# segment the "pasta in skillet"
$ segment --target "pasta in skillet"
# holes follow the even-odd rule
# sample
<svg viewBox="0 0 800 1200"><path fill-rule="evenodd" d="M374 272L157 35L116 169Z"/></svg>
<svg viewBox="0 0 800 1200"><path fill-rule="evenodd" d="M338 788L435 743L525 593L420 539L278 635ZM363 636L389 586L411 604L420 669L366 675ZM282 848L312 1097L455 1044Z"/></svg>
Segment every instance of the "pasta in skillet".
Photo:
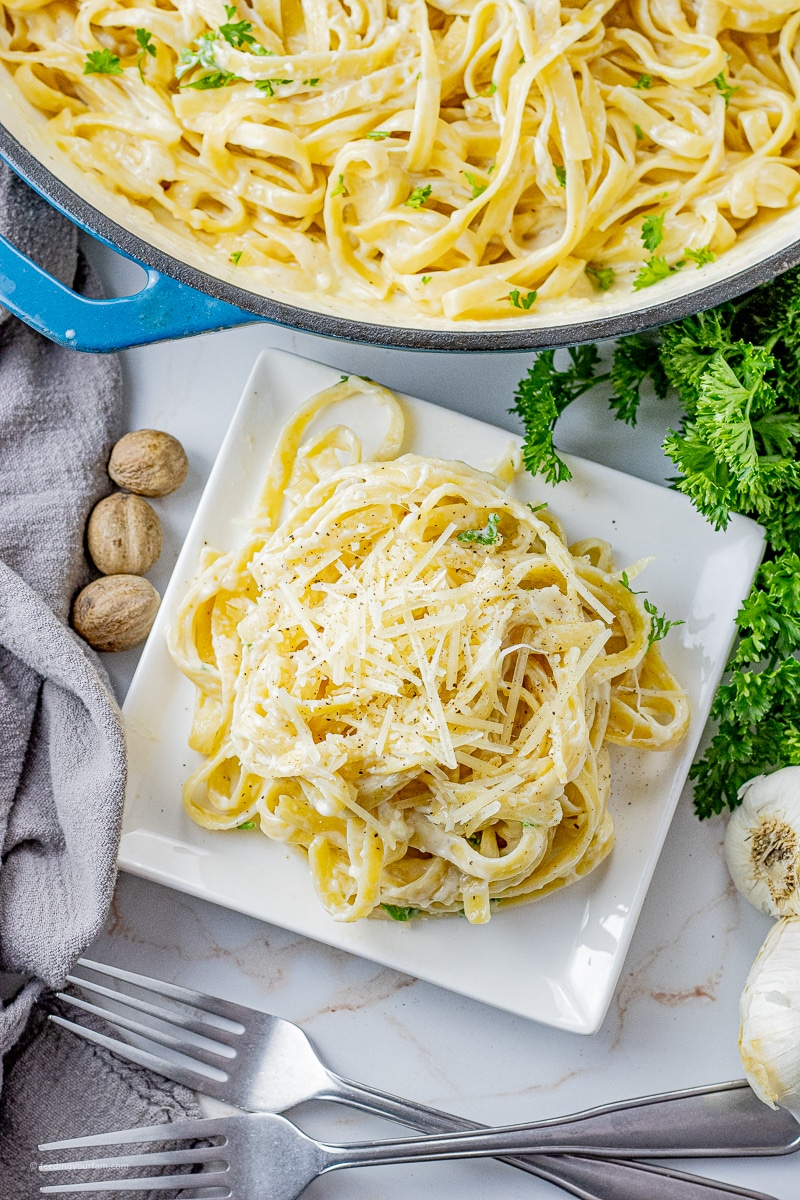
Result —
<svg viewBox="0 0 800 1200"><path fill-rule="evenodd" d="M701 268L771 213L797 204L800 79L797 57L800 0L719 3L707 0L437 0L171 0L4 0L0 53L26 98L48 118L53 139L86 173L210 255L214 270L253 291L343 312L368 310L387 322L525 321L531 310L657 283L676 271Z"/></svg>
<svg viewBox="0 0 800 1200"><path fill-rule="evenodd" d="M475 923L488 921L492 902L534 899L588 874L611 850L609 743L656 750L673 746L688 728L689 706L651 636L651 619L614 565L607 544L591 539L568 548L556 519L508 496L500 479L457 463L405 454L398 457L403 430L402 410L391 392L352 377L308 400L281 435L251 534L241 548L226 554L207 551L170 634L173 659L198 689L191 744L205 759L184 786L184 806L194 820L213 830L257 826L270 838L303 848L319 900L336 920L462 912ZM329 405L355 395L387 412L390 430L373 461L361 461L360 441L349 427L336 424L310 436L309 426Z"/></svg>

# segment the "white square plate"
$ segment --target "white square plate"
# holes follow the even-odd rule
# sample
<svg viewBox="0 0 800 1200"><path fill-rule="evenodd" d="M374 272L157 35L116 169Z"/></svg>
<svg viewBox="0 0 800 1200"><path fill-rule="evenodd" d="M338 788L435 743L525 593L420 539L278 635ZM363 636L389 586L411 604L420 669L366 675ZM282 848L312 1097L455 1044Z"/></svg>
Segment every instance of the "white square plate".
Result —
<svg viewBox="0 0 800 1200"><path fill-rule="evenodd" d="M668 635L664 655L689 695L693 716L689 734L680 746L663 754L613 749L612 801L618 843L608 860L586 879L532 904L496 911L488 925L476 927L454 917L403 923L367 920L353 925L335 923L316 900L302 855L255 832L211 832L194 825L181 808L181 786L200 758L186 747L195 690L173 664L166 649L165 632L194 573L204 543L228 551L244 539L276 436L297 404L340 377L334 370L275 350L259 356L214 466L124 705L129 747L129 783L120 858L122 868L368 958L487 1003L551 1025L582 1033L596 1032L605 1016L637 919L729 651L737 609L747 593L763 550L762 530L752 521L734 516L726 532L715 532L682 495L581 459L569 458L573 479L553 489L523 472L512 488L522 500L548 501L572 540L593 535L609 540L620 569L649 554L657 557L641 579L651 599L672 618L686 621ZM498 465L514 440L507 432L415 399L405 398L408 450L434 457L463 460L481 469Z"/></svg>

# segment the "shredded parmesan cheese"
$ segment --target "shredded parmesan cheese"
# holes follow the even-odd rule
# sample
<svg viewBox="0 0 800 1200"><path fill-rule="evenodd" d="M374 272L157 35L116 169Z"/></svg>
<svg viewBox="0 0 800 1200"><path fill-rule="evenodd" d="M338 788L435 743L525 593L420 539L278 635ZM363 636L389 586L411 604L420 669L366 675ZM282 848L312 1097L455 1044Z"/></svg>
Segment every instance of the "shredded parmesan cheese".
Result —
<svg viewBox="0 0 800 1200"><path fill-rule="evenodd" d="M269 469L267 490L249 542L233 554L210 559L189 593L172 633L171 652L199 691L192 743L208 757L184 787L184 804L194 819L211 828L232 829L256 815L265 834L305 849L318 897L336 920L355 920L390 907L433 913L463 912L471 922L488 921L491 901L533 898L582 877L612 848L607 741L658 749L675 743L689 722L685 697L648 640L649 621L636 596L616 575L607 546L593 541L568 549L559 525L507 496L500 481L461 464L397 454L403 417L395 397L365 380L347 380L307 402L284 432ZM373 461L361 462L359 438L340 429L303 441L306 428L326 406L356 393L388 407L392 454L381 447ZM333 444L347 451L346 459L328 452Z"/></svg>

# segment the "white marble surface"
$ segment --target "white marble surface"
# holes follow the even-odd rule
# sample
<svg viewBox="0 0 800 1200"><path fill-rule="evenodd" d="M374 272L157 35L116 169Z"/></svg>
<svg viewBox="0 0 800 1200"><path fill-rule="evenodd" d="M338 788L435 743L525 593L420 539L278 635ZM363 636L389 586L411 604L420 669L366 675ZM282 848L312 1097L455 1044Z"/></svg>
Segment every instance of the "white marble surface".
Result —
<svg viewBox="0 0 800 1200"><path fill-rule="evenodd" d="M721 851L724 821L697 822L688 791L682 799L642 914L614 1001L600 1033L588 1038L547 1029L232 912L127 875L121 876L108 925L91 952L95 957L262 1007L302 1024L333 1069L358 1080L487 1122L502 1123L555 1115L633 1095L739 1077L737 996L770 923L738 897L727 878ZM150 577L162 591L237 397L258 351L271 345L324 361L512 429L516 425L506 410L530 356L440 356L384 351L330 342L265 325L125 353L126 428L165 428L184 441L192 466L182 492L156 502L165 528L164 553ZM405 1200L414 1187L440 1200L485 1196L507 1200L565 1195L548 1184L494 1163L386 1167L334 1175L311 1186L308 1197L355 1200ZM667 407L649 403L635 435L611 421L601 400L579 402L559 430L562 448L654 480L663 480L666 466L659 448L664 429L675 417ZM779 1200L797 1200L800 1171L796 1159L682 1162L681 1167L767 1193ZM332 1105L297 1110L298 1124L331 1140L390 1135L388 1125ZM109 283L121 291L132 277L132 269L103 254L94 256ZM137 656L133 653L105 658L120 695L126 689Z"/></svg>

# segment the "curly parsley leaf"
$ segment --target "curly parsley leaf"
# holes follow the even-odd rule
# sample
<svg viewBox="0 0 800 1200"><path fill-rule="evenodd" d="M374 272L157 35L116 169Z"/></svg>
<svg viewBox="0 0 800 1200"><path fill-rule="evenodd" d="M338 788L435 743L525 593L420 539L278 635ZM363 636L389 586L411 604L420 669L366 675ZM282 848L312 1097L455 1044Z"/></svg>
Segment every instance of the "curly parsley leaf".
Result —
<svg viewBox="0 0 800 1200"><path fill-rule="evenodd" d="M616 348L610 373L613 390L609 405L617 418L632 426L636 425L643 384L649 379L659 399L665 399L668 387L668 382L662 366L657 343L641 335L632 335L621 340Z"/></svg>
<svg viewBox="0 0 800 1200"><path fill-rule="evenodd" d="M502 540L499 530L499 522L500 518L498 513L488 513L487 524L483 529L477 530L470 529L461 531L456 535L458 541L466 543L475 543L483 545L494 545Z"/></svg>
<svg viewBox="0 0 800 1200"><path fill-rule="evenodd" d="M695 807L701 819L739 805L738 790L753 775L771 771L781 765L800 765L800 604L800 557L789 549L761 565L750 594L736 617L739 636L728 664L729 672L713 702L711 714L719 726L702 759L694 764L689 775L695 782Z"/></svg>
<svg viewBox="0 0 800 1200"><path fill-rule="evenodd" d="M92 74L121 75L123 71L119 57L106 48L100 50L87 53L83 74L88 75Z"/></svg>
<svg viewBox="0 0 800 1200"><path fill-rule="evenodd" d="M652 76L649 74L641 74L638 78L635 84L633 85L635 89L644 90L649 90L652 85Z"/></svg>
<svg viewBox="0 0 800 1200"><path fill-rule="evenodd" d="M556 165L555 168L555 173L558 183L561 188L566 188L567 176L566 168L564 166Z"/></svg>
<svg viewBox="0 0 800 1200"><path fill-rule="evenodd" d="M549 482L554 484L571 478L571 472L556 450L553 438L553 432L558 419L571 402L608 377L595 374L599 356L596 346L586 345L568 349L570 363L566 370L558 371L554 364L555 350L540 352L515 392L514 405L509 411L521 418L524 429L522 453L525 467L534 475L541 474Z"/></svg>

